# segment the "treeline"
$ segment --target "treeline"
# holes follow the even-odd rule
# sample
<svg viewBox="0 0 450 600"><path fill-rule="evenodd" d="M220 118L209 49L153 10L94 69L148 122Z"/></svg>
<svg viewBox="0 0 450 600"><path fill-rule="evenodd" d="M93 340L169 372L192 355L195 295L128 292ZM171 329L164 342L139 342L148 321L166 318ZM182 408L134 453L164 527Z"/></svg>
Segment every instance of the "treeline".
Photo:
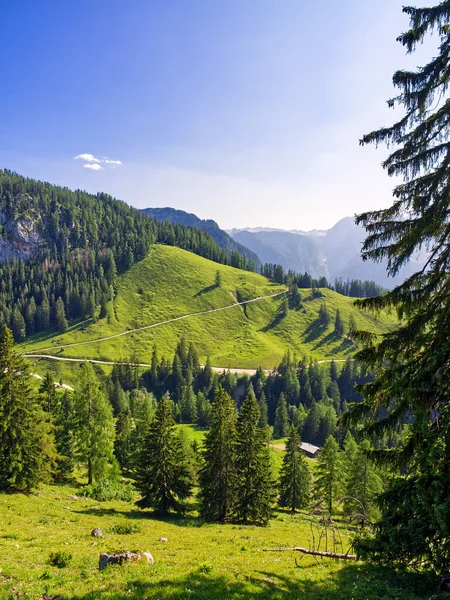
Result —
<svg viewBox="0 0 450 600"><path fill-rule="evenodd" d="M314 278L306 272L302 274L289 270L285 271L281 265L275 264L267 263L261 266L261 274L273 281L280 284L284 284L290 287L295 286L302 289L310 288L314 291L318 288L328 288L334 290L342 295L351 297L360 298L373 297L383 295L387 290L373 281L349 280L335 279L334 285L328 282L327 277Z"/></svg>
<svg viewBox="0 0 450 600"><path fill-rule="evenodd" d="M158 400L167 392L173 404L173 415L176 422L194 424L209 428L211 421L211 405L220 387L231 396L239 409L249 391L255 394L261 414L260 426L268 429L268 437L281 438L287 436L290 425L294 424L303 440L321 446L330 434L341 440L345 432L338 426L338 417L347 410L348 403L358 402L362 399L353 386L372 380L371 374L349 358L340 369L335 361L323 364L298 360L288 352L274 371L267 375L259 368L254 376L240 375L226 371L219 373L212 371L209 359L204 367L200 366L197 351L193 343L188 344L183 337L177 347L173 359L159 358L156 346L153 351L150 369L144 372L140 379L132 358L129 364L116 364L112 369L109 385L113 386L110 396L115 412L115 416L119 416L119 407L125 403L118 398L128 394L140 384Z"/></svg>
<svg viewBox="0 0 450 600"><path fill-rule="evenodd" d="M13 259L0 264L0 324L6 324L13 332L15 341L23 341L25 337L52 327L64 332L68 321L79 318L94 318L106 315L108 302L113 299L115 278L147 255L151 244L161 243L182 248L219 263L254 272L255 267L246 257L234 251L229 254L218 246L211 236L202 230L166 222L159 223L123 202L101 193L93 195L25 178L6 170L0 171L0 232L0 236L9 241L16 236L15 225L28 229L30 235L39 246L38 252L27 259Z"/></svg>
<svg viewBox="0 0 450 600"><path fill-rule="evenodd" d="M208 428L202 449L175 428L174 413L179 414L183 397L176 403L167 390L158 401L153 394L142 387L134 365L117 366L112 376L102 383L89 363L81 364L76 392L58 393L49 373L42 381L38 391L33 391L24 359L15 351L11 331L3 325L0 339L0 490L33 489L42 481L61 480L72 477L81 468L87 475L85 493L99 500L114 499L133 500L133 487L121 481L121 473L127 473L141 494L138 506L157 509L162 514L185 509L184 501L191 495L194 485L199 488L200 516L206 520L266 524L272 516L277 496L279 506L294 511L315 504L332 513L340 496L347 495L343 512L353 516L357 511L359 520L370 519L382 482L367 454L370 445L364 442L360 449L349 432L343 439L342 449L330 433L320 454L315 478L300 448L300 437L294 419L289 426L289 413L283 417L286 396L299 399L298 384L289 381L291 365L288 356L280 366L282 373L273 376L272 384L285 380L285 389L280 393L275 411L274 428L286 425L287 431L280 430L277 434L289 435L279 477L273 472L268 443L270 431L268 411L261 400L264 393L262 385L258 399L252 387L263 381L259 372L253 382L243 380L233 390L240 395L237 402L219 381L226 383L225 375L213 376L201 393L208 406ZM196 356L192 347L181 367L188 375Z"/></svg>

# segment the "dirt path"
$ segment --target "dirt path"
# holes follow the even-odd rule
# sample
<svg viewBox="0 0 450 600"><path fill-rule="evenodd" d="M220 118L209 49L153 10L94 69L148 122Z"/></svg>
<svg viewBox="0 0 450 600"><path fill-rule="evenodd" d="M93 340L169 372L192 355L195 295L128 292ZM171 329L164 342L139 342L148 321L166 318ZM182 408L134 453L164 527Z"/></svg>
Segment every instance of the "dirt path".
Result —
<svg viewBox="0 0 450 600"><path fill-rule="evenodd" d="M234 308L238 306L270 298L274 298L288 292L286 288L284 291L263 296L240 302L235 303L227 306L189 314L177 317L160 322L126 331L102 338L98 338L93 340L89 340L62 345L46 347L38 350L35 352L42 352L50 350L57 350L65 348L97 343L117 338L134 333L149 329L154 328L184 319L203 315L230 309ZM33 352L23 354L28 357L33 355L38 356ZM102 361L89 361L92 362L104 362L104 364L115 364Z"/></svg>

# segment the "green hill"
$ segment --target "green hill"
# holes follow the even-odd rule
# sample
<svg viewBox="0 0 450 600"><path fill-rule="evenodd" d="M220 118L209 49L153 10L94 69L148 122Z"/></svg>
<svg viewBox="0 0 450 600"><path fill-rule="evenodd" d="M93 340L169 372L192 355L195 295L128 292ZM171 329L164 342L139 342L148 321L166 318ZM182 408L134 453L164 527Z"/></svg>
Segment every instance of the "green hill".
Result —
<svg viewBox="0 0 450 600"><path fill-rule="evenodd" d="M106 317L95 322L89 320L76 323L65 334L36 336L20 346L23 351L77 358L96 359L108 361L127 360L133 355L142 363L149 363L155 342L159 354L171 359L176 345L181 336L195 343L203 363L209 355L213 366L249 368L272 368L279 363L284 353L289 350L299 356L320 360L345 358L352 355L356 347L347 337L339 338L334 333L334 315L339 308L347 329L351 314L359 328L382 332L395 325L395 319L386 315L380 320L355 308L352 299L327 289L321 290L322 298L311 298L311 290L302 290L303 308L289 311L286 317L280 317L280 308L283 301L285 288L271 282L263 276L218 264L176 247L153 245L148 256L117 279L115 301L108 304ZM318 311L325 301L331 317L331 324L325 328L318 323ZM186 316L191 316L103 341L92 341ZM243 305L236 305L237 301L248 301L259 297L266 297ZM220 285L216 284L216 272L220 273ZM81 344L68 347L63 347L69 344ZM205 312L225 308L215 312Z"/></svg>

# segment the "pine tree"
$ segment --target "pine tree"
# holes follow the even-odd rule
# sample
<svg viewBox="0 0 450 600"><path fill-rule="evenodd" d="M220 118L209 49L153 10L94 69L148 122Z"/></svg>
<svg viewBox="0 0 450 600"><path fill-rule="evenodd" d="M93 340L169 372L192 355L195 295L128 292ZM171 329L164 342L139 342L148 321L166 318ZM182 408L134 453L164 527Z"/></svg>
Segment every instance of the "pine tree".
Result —
<svg viewBox="0 0 450 600"><path fill-rule="evenodd" d="M64 333L68 329L68 325L66 317L64 302L60 296L56 301L55 310L55 317L56 325L58 332Z"/></svg>
<svg viewBox="0 0 450 600"><path fill-rule="evenodd" d="M45 412L51 415L54 415L57 408L58 402L58 395L56 391L54 382L51 374L47 371L43 379L39 388L39 394L42 406Z"/></svg>
<svg viewBox="0 0 450 600"><path fill-rule="evenodd" d="M188 379L186 383L183 387L182 395L179 404L181 423L197 423L197 400L191 384ZM192 381L192 376L189 380Z"/></svg>
<svg viewBox="0 0 450 600"><path fill-rule="evenodd" d="M203 465L200 471L200 501L201 505L200 512L203 518L209 521L223 521L230 517L233 500L233 495L236 484L235 454L236 410L234 400L219 386L214 403L212 404L211 427L205 437L203 447Z"/></svg>
<svg viewBox="0 0 450 600"><path fill-rule="evenodd" d="M131 413L130 409L127 407L119 413L115 424L116 430L114 447L115 455L121 469L126 471L130 469L132 465L132 458L133 454L132 439L133 427Z"/></svg>
<svg viewBox="0 0 450 600"><path fill-rule="evenodd" d="M74 434L77 460L85 466L87 470L88 484L98 483L107 480L114 471L115 462L113 451L115 432L112 408L90 363L82 363L79 388L75 394L75 411L76 417Z"/></svg>
<svg viewBox="0 0 450 600"><path fill-rule="evenodd" d="M288 507L294 513L297 509L304 508L308 505L310 493L312 478L309 466L303 454L300 449L300 438L297 430L295 426L291 425L289 432L289 436L286 445L286 451L283 457L283 463L281 468L279 490L279 505L283 507Z"/></svg>
<svg viewBox="0 0 450 600"><path fill-rule="evenodd" d="M319 309L318 318L320 325L324 326L325 327L329 325L331 320L330 314L329 313L325 302L323 302L320 307Z"/></svg>
<svg viewBox="0 0 450 600"><path fill-rule="evenodd" d="M287 409L286 401L284 393L281 393L279 397L275 414L275 418L273 431L273 435L274 439L278 439L283 438L287 436L289 431L289 421Z"/></svg>
<svg viewBox="0 0 450 600"><path fill-rule="evenodd" d="M258 403L260 411L260 417L258 425L262 429L268 426L268 409L266 396L263 389L262 389Z"/></svg>
<svg viewBox="0 0 450 600"><path fill-rule="evenodd" d="M338 308L336 312L334 330L337 336L342 337L344 333L344 323L339 310Z"/></svg>
<svg viewBox="0 0 450 600"><path fill-rule="evenodd" d="M290 292L290 304L291 308L298 308L301 306L302 298L297 285L293 283L293 285Z"/></svg>
<svg viewBox="0 0 450 600"><path fill-rule="evenodd" d="M339 495L342 491L342 467L341 458L339 450L339 446L333 437L329 435L319 455L318 463L316 471L317 477L315 484L316 492L324 499L328 512L332 514L334 502L338 499Z"/></svg>
<svg viewBox="0 0 450 600"><path fill-rule="evenodd" d="M55 451L52 430L47 417L31 388L28 371L23 359L14 349L14 343L11 330L4 325L0 333L0 489L15 487L31 489L37 486L39 482L49 477L55 458Z"/></svg>
<svg viewBox="0 0 450 600"><path fill-rule="evenodd" d="M202 392L198 392L196 404L197 404L197 424L201 427L209 428L211 421L211 413L212 415L211 405Z"/></svg>
<svg viewBox="0 0 450 600"><path fill-rule="evenodd" d="M256 523L267 524L272 514L272 505L274 497L274 484L272 477L269 453L264 430L258 427L260 415L258 404L253 393L248 393L243 403L238 417L236 429L235 460L236 470L239 476L236 483L233 513L237 520L246 523Z"/></svg>
<svg viewBox="0 0 450 600"><path fill-rule="evenodd" d="M25 321L17 305L14 309L12 315L11 328L15 342L21 342L25 340L26 336L26 328Z"/></svg>
<svg viewBox="0 0 450 600"><path fill-rule="evenodd" d="M399 94L388 102L391 107L403 107L404 111L394 125L371 132L362 138L361 143L386 144L395 148L382 165L389 175L404 178L393 190L394 201L389 208L361 214L356 221L367 229L369 234L363 246L363 258L378 261L386 258L388 274L393 275L424 245L429 257L424 268L384 295L359 301L359 306L376 310L388 307L396 309L402 325L378 339L367 333L359 333L357 339L364 345L357 358L376 371L376 381L363 386L364 402L355 407L348 418L353 421L369 416L366 431L382 440L386 434L401 427L406 420L410 423L408 434L397 449L376 452L378 460L389 460L404 469L404 474L392 482L382 499L383 513L374 542L363 544L358 550L367 549L373 558L390 562L425 563L442 572L450 567L449 523L450 519L450 458L450 411L448 402L450 345L450 297L448 293L450 280L449 183L449 130L450 104L447 99L450 71L450 2L446 0L426 8L405 7L403 11L410 17L410 28L397 39L411 54L432 33L439 38L440 45L434 57L425 65L415 70L398 70L392 80Z"/></svg>
<svg viewBox="0 0 450 600"><path fill-rule="evenodd" d="M361 515L360 519L364 525L366 519L370 520L379 517L379 511L375 501L383 489L383 485L382 480L369 456L370 444L368 440L364 440L356 451L353 461L348 472L348 476L346 486L346 498L344 504L344 512L350 516Z"/></svg>
<svg viewBox="0 0 450 600"><path fill-rule="evenodd" d="M158 404L155 415L143 439L139 454L136 472L136 485L143 496L137 504L143 508L153 508L163 514L167 514L170 510L179 511L184 510L181 502L189 496L191 486L189 474L189 470L180 439L175 430L175 425L172 415L172 402L166 394Z"/></svg>
<svg viewBox="0 0 450 600"><path fill-rule="evenodd" d="M66 391L62 396L61 400L58 404L56 409L54 418L55 426L55 439L57 455L56 464L56 477L63 478L70 476L75 465L75 424L76 420L74 396L73 393Z"/></svg>

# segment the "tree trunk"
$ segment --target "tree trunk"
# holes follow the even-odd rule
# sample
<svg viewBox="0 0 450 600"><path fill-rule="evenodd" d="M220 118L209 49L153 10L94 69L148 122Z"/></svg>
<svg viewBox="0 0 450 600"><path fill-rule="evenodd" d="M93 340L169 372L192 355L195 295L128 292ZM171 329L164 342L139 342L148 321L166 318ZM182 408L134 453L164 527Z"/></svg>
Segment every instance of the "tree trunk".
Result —
<svg viewBox="0 0 450 600"><path fill-rule="evenodd" d="M304 554L319 556L330 558L340 559L357 560L357 556L352 554L347 554L331 552L312 550L300 547L294 547L290 548L282 548L268 549L268 551L282 552L283 551L298 551Z"/></svg>

